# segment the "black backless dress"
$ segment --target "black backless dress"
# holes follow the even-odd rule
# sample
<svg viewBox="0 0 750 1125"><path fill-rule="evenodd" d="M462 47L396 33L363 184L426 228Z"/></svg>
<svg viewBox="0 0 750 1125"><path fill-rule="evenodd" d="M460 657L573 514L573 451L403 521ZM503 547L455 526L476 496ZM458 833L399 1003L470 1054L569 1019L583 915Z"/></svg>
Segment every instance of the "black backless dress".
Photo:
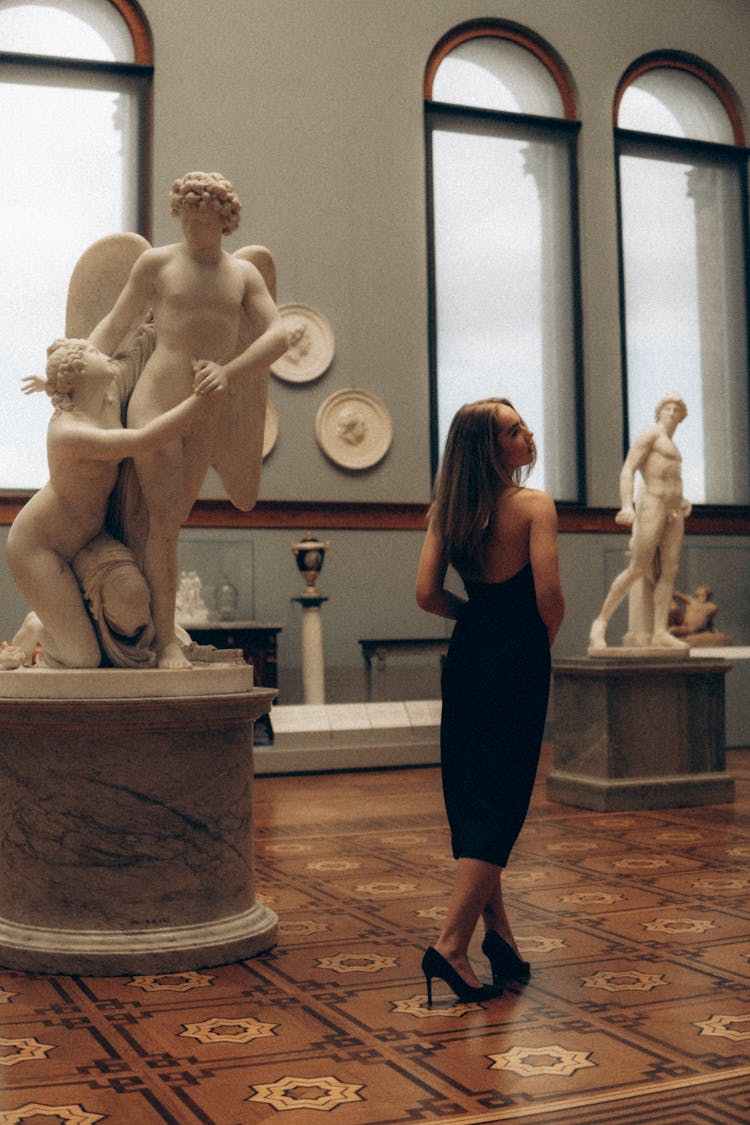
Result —
<svg viewBox="0 0 750 1125"><path fill-rule="evenodd" d="M441 758L443 790L455 858L470 857L504 867L525 820L538 765L550 685L550 654L547 630L537 610L532 568L529 563L508 580L502 583L465 581L468 601L459 612L442 672Z"/></svg>

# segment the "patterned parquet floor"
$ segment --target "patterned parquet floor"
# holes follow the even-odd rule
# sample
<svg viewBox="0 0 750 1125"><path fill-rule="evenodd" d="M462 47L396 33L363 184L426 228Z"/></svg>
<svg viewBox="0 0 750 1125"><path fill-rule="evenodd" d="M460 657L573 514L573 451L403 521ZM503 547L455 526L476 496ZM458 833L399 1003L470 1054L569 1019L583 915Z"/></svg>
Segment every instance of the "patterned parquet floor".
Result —
<svg viewBox="0 0 750 1125"><path fill-rule="evenodd" d="M427 1009L419 958L435 935L453 875L436 768L267 778L256 779L257 893L281 919L279 943L270 953L244 962L192 972L115 978L66 977L0 972L0 1125L49 1125L53 1123L128 1125L313 1125L327 1118L339 1125L526 1123L530 1125L748 1125L750 1107L750 751L734 751L727 758L738 785L735 804L631 813L595 813L547 802L544 781L550 762L546 753L530 814L506 875L508 904L522 949L534 967L530 982L480 1006L455 1002L440 982L434 1007ZM481 976L489 974L476 941L476 963Z"/></svg>

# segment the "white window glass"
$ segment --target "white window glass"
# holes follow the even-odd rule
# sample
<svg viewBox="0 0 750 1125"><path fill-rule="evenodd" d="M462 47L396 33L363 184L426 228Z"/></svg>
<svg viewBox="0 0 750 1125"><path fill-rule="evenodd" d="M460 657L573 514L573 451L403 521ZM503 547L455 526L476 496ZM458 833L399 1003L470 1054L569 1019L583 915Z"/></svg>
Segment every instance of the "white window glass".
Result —
<svg viewBox="0 0 750 1125"><path fill-rule="evenodd" d="M63 3L20 3L16 0L0 0L0 49L11 52L105 61L133 62L134 56L132 38L121 16L107 0L67 0Z"/></svg>
<svg viewBox="0 0 750 1125"><path fill-rule="evenodd" d="M427 112L432 189L432 359L437 453L440 457L455 410L468 401L497 396L508 397L534 431L538 454L534 480L560 500L578 500L577 367L578 363L572 185L575 132L564 120L563 94L551 72L532 50L504 37L479 36L458 44L442 59L433 78ZM539 119L560 118L560 125Z"/></svg>
<svg viewBox="0 0 750 1125"><path fill-rule="evenodd" d="M733 144L734 140L730 121L723 106L714 92L702 79L677 68L656 68L645 73L631 83L623 93L618 112L618 124L621 128L720 143Z"/></svg>
<svg viewBox="0 0 750 1125"><path fill-rule="evenodd" d="M435 285L436 295L439 445L442 450L452 416L464 402L499 394L510 399L535 432L538 455L535 477L562 500L577 497L572 288L568 151L565 143L496 135L479 127L457 130L446 126L433 132Z"/></svg>
<svg viewBox="0 0 750 1125"><path fill-rule="evenodd" d="M684 494L692 503L743 504L750 500L750 436L748 430L748 393L745 256L741 171L737 162L704 150L699 155L687 145L662 148L629 140L621 142L619 162L627 372L628 428L631 438L653 421L655 405L663 393L675 391L682 395L690 411L677 436L683 459ZM692 76L683 76L692 92L700 87L700 96L681 107L673 100L667 105L630 100L630 108L642 103L648 132L674 132L676 119L685 127L706 93L725 111L708 87ZM665 129L653 129L656 113Z"/></svg>
<svg viewBox="0 0 750 1125"><path fill-rule="evenodd" d="M495 110L561 117L563 113L562 99L557 84L548 70L528 49L514 42L494 37L478 37L457 45L441 63L433 81L432 98L436 101Z"/></svg>
<svg viewBox="0 0 750 1125"><path fill-rule="evenodd" d="M5 167L14 169L18 190L7 193L0 217L5 283L0 312L0 418L6 420L0 451L0 489L37 489L48 478L44 435L51 411L46 395L23 396L19 388L23 376L44 373L46 349L53 339L64 334L68 282L78 257L93 242L108 233L138 228L135 181L140 162L139 139L142 97L138 79L101 70L55 67L51 59L49 67L7 63L0 65L0 147ZM111 29L112 12L120 23L119 36L131 39L119 14L104 0L95 6L106 14L93 28L69 12L45 5L1 5L0 10L0 42L4 50L44 53L55 47L59 56L110 60L122 49ZM75 4L76 12L92 11L94 4Z"/></svg>

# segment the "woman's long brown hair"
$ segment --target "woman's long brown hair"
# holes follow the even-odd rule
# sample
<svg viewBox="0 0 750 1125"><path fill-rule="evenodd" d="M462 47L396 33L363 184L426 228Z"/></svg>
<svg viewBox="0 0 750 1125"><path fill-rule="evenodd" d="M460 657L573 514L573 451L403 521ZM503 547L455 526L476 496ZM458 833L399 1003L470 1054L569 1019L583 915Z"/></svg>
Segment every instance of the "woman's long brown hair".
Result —
<svg viewBox="0 0 750 1125"><path fill-rule="evenodd" d="M453 419L447 437L442 461L436 481L431 516L433 527L442 540L450 562L463 575L471 575L481 569L483 551L494 515L499 488L522 484L533 466L529 465L509 472L501 460L499 405L503 404L515 409L509 399L497 397L462 405Z"/></svg>

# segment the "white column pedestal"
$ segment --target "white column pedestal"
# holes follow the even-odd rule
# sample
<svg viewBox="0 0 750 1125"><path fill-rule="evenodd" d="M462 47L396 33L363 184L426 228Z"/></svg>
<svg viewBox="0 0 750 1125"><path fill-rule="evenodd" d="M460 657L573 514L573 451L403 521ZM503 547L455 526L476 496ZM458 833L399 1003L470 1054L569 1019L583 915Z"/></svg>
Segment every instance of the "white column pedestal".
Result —
<svg viewBox="0 0 750 1125"><path fill-rule="evenodd" d="M316 594L305 595L292 599L302 605L302 663L304 704L323 704L325 700L325 684L321 605L329 598Z"/></svg>

